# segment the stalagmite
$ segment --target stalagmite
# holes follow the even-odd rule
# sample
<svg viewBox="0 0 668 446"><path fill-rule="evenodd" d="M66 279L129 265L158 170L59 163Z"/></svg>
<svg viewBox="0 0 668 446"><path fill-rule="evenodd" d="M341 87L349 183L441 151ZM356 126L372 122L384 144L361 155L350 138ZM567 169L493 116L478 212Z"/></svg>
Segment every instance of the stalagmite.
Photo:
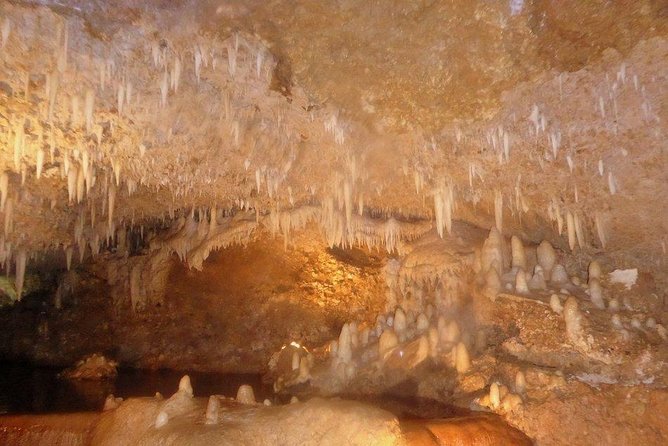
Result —
<svg viewBox="0 0 668 446"><path fill-rule="evenodd" d="M571 296L566 300L563 312L566 329L567 338L577 347L584 350L588 350L588 344L584 338L582 326L582 315L578 307L577 300Z"/></svg>
<svg viewBox="0 0 668 446"><path fill-rule="evenodd" d="M605 304L603 299L602 290L600 283L598 279L593 278L589 280L588 284L589 288L589 293L591 301L594 306L599 309L605 309Z"/></svg>
<svg viewBox="0 0 668 446"><path fill-rule="evenodd" d="M561 314L563 310L559 296L556 294L552 294L550 298L550 306L553 311L558 314Z"/></svg>
<svg viewBox="0 0 668 446"><path fill-rule="evenodd" d="M594 260L588 265L588 280L595 279L600 279L602 275L602 270L600 265L598 261Z"/></svg>
<svg viewBox="0 0 668 446"><path fill-rule="evenodd" d="M189 375L185 375L180 379L179 383L178 392L180 392L188 396L192 397L193 395L193 390L191 382Z"/></svg>
<svg viewBox="0 0 668 446"><path fill-rule="evenodd" d="M502 236L495 226L490 231L489 235L483 244L481 255L481 270L484 275L492 266L496 271L499 277L503 274L504 257L503 252L503 245L504 241Z"/></svg>
<svg viewBox="0 0 668 446"><path fill-rule="evenodd" d="M499 408L500 404L500 392L499 385L495 382L490 385L489 396L490 406L493 410Z"/></svg>
<svg viewBox="0 0 668 446"><path fill-rule="evenodd" d="M516 236L512 236L511 241L511 248L512 258L511 267L518 269L526 270L527 266L527 262L526 255L522 241Z"/></svg>
<svg viewBox="0 0 668 446"><path fill-rule="evenodd" d="M253 388L249 385L244 384L239 387L236 397L236 401L242 404L247 405L255 405L256 401L254 393Z"/></svg>
<svg viewBox="0 0 668 446"><path fill-rule="evenodd" d="M520 294L528 294L529 290L526 278L526 274L523 269L519 269L516 274L515 279L515 291Z"/></svg>
<svg viewBox="0 0 668 446"><path fill-rule="evenodd" d="M378 346L378 352L381 360L385 354L397 346L399 342L398 338L394 331L390 329L386 329L381 335L379 339Z"/></svg>
<svg viewBox="0 0 668 446"><path fill-rule="evenodd" d="M490 268L485 276L485 285L484 292L490 299L494 300L496 296L501 290L502 286L501 279L498 272L496 268Z"/></svg>
<svg viewBox="0 0 668 446"><path fill-rule="evenodd" d="M428 330L429 326L429 320L427 317L424 313L420 313L416 321L416 327L418 331L418 332L422 333Z"/></svg>
<svg viewBox="0 0 668 446"><path fill-rule="evenodd" d="M552 270L556 262L556 253L550 242L545 240L541 242L537 249L537 259L538 263L542 268L543 272L547 275L551 275Z"/></svg>
<svg viewBox="0 0 668 446"><path fill-rule="evenodd" d="M220 401L218 397L212 394L209 398L206 411L205 418L205 424L217 424L219 420L220 406Z"/></svg>
<svg viewBox="0 0 668 446"><path fill-rule="evenodd" d="M338 344L337 357L341 362L346 363L350 362L352 358L352 354L351 335L349 327L349 324L344 324L341 330Z"/></svg>
<svg viewBox="0 0 668 446"><path fill-rule="evenodd" d="M534 273L530 280L529 279L528 285L529 289L534 290L542 290L546 289L546 282L544 273L541 265L537 265L534 269Z"/></svg>
<svg viewBox="0 0 668 446"><path fill-rule="evenodd" d="M455 358L455 367L458 373L466 373L470 369L471 365L469 354L467 349L464 343L460 342L456 345Z"/></svg>
<svg viewBox="0 0 668 446"><path fill-rule="evenodd" d="M559 264L556 264L551 272L550 281L556 284L564 284L569 282L569 277L563 265Z"/></svg>

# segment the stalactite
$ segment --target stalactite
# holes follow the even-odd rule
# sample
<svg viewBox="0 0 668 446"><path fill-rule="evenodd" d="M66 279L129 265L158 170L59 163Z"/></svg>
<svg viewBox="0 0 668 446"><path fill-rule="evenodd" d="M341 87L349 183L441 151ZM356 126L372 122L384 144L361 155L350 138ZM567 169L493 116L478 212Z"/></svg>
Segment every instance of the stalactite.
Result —
<svg viewBox="0 0 668 446"><path fill-rule="evenodd" d="M200 82L201 73L202 61L202 55L200 49L196 46L194 51L195 69L195 71L196 81L198 85Z"/></svg>
<svg viewBox="0 0 668 446"><path fill-rule="evenodd" d="M495 221L496 227L501 234L503 231L503 196L499 189L495 190L494 203L494 211Z"/></svg>
<svg viewBox="0 0 668 446"><path fill-rule="evenodd" d="M80 168L76 170L77 174L76 181L76 199L77 203L81 203L83 201L85 192L85 179L83 171L84 169Z"/></svg>
<svg viewBox="0 0 668 446"><path fill-rule="evenodd" d="M160 104L161 108L165 108L167 105L167 100L169 88L169 77L167 72L164 72L159 85L160 95L161 93L160 100Z"/></svg>
<svg viewBox="0 0 668 446"><path fill-rule="evenodd" d="M14 204L12 198L7 199L4 211L4 234L6 238L12 231L13 225L13 210Z"/></svg>
<svg viewBox="0 0 668 446"><path fill-rule="evenodd" d="M554 160L558 159L557 158L558 150L560 148L561 142L561 132L557 131L550 134L549 138L550 140L552 151L552 155Z"/></svg>
<svg viewBox="0 0 668 446"><path fill-rule="evenodd" d="M27 254L25 249L19 249L16 255L16 274L15 279L16 293L19 301L21 300L24 286L25 274L26 270Z"/></svg>
<svg viewBox="0 0 668 446"><path fill-rule="evenodd" d="M182 70L181 61L179 57L175 57L172 71L171 86L174 92L178 92Z"/></svg>
<svg viewBox="0 0 668 446"><path fill-rule="evenodd" d="M352 227L352 216L353 212L352 195L352 187L349 181L345 179L343 186L343 192L344 206L346 219L346 223L347 231L351 233Z"/></svg>
<svg viewBox="0 0 668 446"><path fill-rule="evenodd" d="M119 83L117 87L117 111L119 116L122 116L125 102L125 87L123 83Z"/></svg>
<svg viewBox="0 0 668 446"><path fill-rule="evenodd" d="M2 40L0 44L0 50L4 49L9 40L12 24L9 18L5 17L3 21L1 31L0 29L0 34L2 38Z"/></svg>
<svg viewBox="0 0 668 446"><path fill-rule="evenodd" d="M571 211L567 211L566 218L567 228L568 244L572 252L575 248L576 244L576 235L575 224L573 215Z"/></svg>
<svg viewBox="0 0 668 446"><path fill-rule="evenodd" d="M607 238L603 218L600 212L596 212L594 219L598 238L600 243L603 248L605 248L607 243Z"/></svg>
<svg viewBox="0 0 668 446"><path fill-rule="evenodd" d="M108 190L108 210L107 214L108 218L108 230L111 231L113 224L114 213L116 197L116 189L114 186L110 186Z"/></svg>
<svg viewBox="0 0 668 446"><path fill-rule="evenodd" d="M53 116L54 110L56 103L57 93L60 81L60 75L56 72L51 74L51 80L49 88L49 92L48 96L49 100L48 105L48 120L49 122L53 121Z"/></svg>
<svg viewBox="0 0 668 446"><path fill-rule="evenodd" d="M608 185L609 191L611 195L615 195L617 190L617 184L613 175L612 172L608 172Z"/></svg>
<svg viewBox="0 0 668 446"><path fill-rule="evenodd" d="M88 89L85 94L84 109L84 113L86 125L86 130L89 134L92 131L94 122L94 114L95 94L93 90Z"/></svg>
<svg viewBox="0 0 668 446"><path fill-rule="evenodd" d="M0 211L5 212L5 205L7 201L7 198L9 190L9 177L7 173L3 172L0 176Z"/></svg>
<svg viewBox="0 0 668 446"><path fill-rule="evenodd" d="M44 152L40 147L38 150L37 148L36 159L36 179L40 179L42 174L44 162Z"/></svg>
<svg viewBox="0 0 668 446"><path fill-rule="evenodd" d="M72 262L73 250L72 246L67 246L65 249L66 264L67 270L68 271L72 270L71 269Z"/></svg>
<svg viewBox="0 0 668 446"><path fill-rule="evenodd" d="M262 50L257 51L256 60L256 77L260 77L264 60L264 54Z"/></svg>
<svg viewBox="0 0 668 446"><path fill-rule="evenodd" d="M78 246L79 256L79 263L82 264L85 257L85 255L86 243L82 240L76 245Z"/></svg>
<svg viewBox="0 0 668 446"><path fill-rule="evenodd" d="M581 220L579 214L579 212L575 212L573 216L574 222L574 226L578 245L581 249L585 247L585 244L584 231L582 227Z"/></svg>
<svg viewBox="0 0 668 446"><path fill-rule="evenodd" d="M445 228L450 235L452 231L452 221L454 202L452 186L445 185L438 188L434 193L434 212L436 223L436 228L439 235L442 238L444 234L443 229Z"/></svg>
<svg viewBox="0 0 668 446"><path fill-rule="evenodd" d="M14 137L14 150L13 155L14 167L14 171L19 172L21 165L21 159L24 148L25 142L24 123L22 119L16 126Z"/></svg>
<svg viewBox="0 0 668 446"><path fill-rule="evenodd" d="M112 167L114 176L115 184L116 186L120 186L121 167L122 167L121 163L119 159L113 159L112 162Z"/></svg>

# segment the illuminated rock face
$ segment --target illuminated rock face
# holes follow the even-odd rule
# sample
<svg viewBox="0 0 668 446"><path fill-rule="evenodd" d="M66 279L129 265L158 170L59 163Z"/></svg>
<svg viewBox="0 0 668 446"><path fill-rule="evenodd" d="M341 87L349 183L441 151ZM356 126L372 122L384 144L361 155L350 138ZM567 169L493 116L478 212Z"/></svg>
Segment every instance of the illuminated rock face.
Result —
<svg viewBox="0 0 668 446"><path fill-rule="evenodd" d="M661 2L642 1L635 5L582 2L467 1L391 2L382 6L349 1L194 2L70 1L30 5L9 1L0 5L0 261L7 275L0 282L2 305L47 294L51 271L59 276L52 306L63 314L43 316L28 336L35 348L26 355L64 361L82 344L62 342L62 351L42 350L65 331L59 323L78 311L104 309L104 316L76 319L100 350L125 345L118 352L141 366L246 367L258 370L281 345L330 343L329 355L290 354L281 388L308 384L328 391L384 384L395 374L419 375L432 366L458 377L450 393L464 400L490 387L488 407L535 428L523 411L537 387L556 389L562 382L525 370L515 392L504 394L519 374L507 358L561 371L583 383L665 382L654 367L665 354L665 308L668 199L665 152L668 93L668 23ZM3 345L16 356L23 352L20 331L5 330ZM417 379L419 395L446 395L433 381ZM647 352L634 358L633 372L621 366L618 351ZM85 307L84 298L94 295L90 281L98 279L106 294ZM258 243L268 248L257 262L245 262ZM174 313L190 319L191 331L180 333ZM150 421L160 428L171 426L170 412ZM488 364L499 361L506 376L490 376ZM175 339L195 346L182 353L171 343ZM222 254L234 267L217 269ZM220 302L234 302L223 316ZM209 422L217 420L215 399Z"/></svg>

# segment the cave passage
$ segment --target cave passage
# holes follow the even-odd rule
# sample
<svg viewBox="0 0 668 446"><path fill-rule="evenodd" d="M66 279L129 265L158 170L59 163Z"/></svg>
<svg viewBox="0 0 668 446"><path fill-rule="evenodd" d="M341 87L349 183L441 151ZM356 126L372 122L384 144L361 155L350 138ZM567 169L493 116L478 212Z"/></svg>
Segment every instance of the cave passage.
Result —
<svg viewBox="0 0 668 446"><path fill-rule="evenodd" d="M0 0L0 444L35 445L530 445L668 445L668 293L668 57L668 6L661 0L329 0Z"/></svg>

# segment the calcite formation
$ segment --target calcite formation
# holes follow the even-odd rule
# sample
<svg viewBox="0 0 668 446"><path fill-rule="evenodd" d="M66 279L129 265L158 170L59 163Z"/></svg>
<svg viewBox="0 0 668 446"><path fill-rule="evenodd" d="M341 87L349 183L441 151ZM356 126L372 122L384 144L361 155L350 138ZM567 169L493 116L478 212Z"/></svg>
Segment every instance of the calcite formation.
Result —
<svg viewBox="0 0 668 446"><path fill-rule="evenodd" d="M666 7L658 1L619 2L446 0L369 2L249 1L12 1L0 3L0 263L4 268L0 305L15 305L6 314L36 326L30 338L6 329L3 350L15 352L33 341L32 359L48 358L72 309L103 302L106 316L91 315L97 330L111 333L108 348L127 358L148 350L139 333L129 344L98 319L111 318L118 326L198 340L196 347L171 357L155 350L139 364L205 367L193 350L213 341L210 332L231 327L249 335L220 357L269 366L275 390L295 398L294 404L276 410L256 403L252 388L241 386L234 402L214 394L203 409L186 374L172 398L128 403L110 399L107 429L119 427L113 416L136 405L145 442L162 440L193 416L225 438L223 409L243 403L249 413L293 421L309 410L362 424L344 411L369 415L375 443L398 444L398 422L384 413L342 403L301 402L307 394L378 394L414 385L409 395L497 413L546 444L585 444L609 431L608 444L665 444L665 428L651 416L665 406L666 325L668 174L665 141L668 118L668 24ZM220 258L261 245L268 254L250 268L242 261L222 274L213 273ZM218 297L234 320L209 318L210 302ZM174 287L174 278L210 280L199 290ZM268 270L281 270L283 263L301 267L282 282ZM337 425L350 444L373 444ZM232 284L219 297L208 287L217 280ZM283 328L271 360L266 340ZM569 419L573 408L587 424L576 429ZM540 417L555 413L559 427L543 425ZM276 423L296 443L304 436ZM21 311L42 308L32 321ZM257 434L272 436L259 426L242 438ZM643 402L620 396L625 388ZM573 404L582 395L593 404ZM611 413L593 413L601 405ZM106 292L95 297L95 284Z"/></svg>

